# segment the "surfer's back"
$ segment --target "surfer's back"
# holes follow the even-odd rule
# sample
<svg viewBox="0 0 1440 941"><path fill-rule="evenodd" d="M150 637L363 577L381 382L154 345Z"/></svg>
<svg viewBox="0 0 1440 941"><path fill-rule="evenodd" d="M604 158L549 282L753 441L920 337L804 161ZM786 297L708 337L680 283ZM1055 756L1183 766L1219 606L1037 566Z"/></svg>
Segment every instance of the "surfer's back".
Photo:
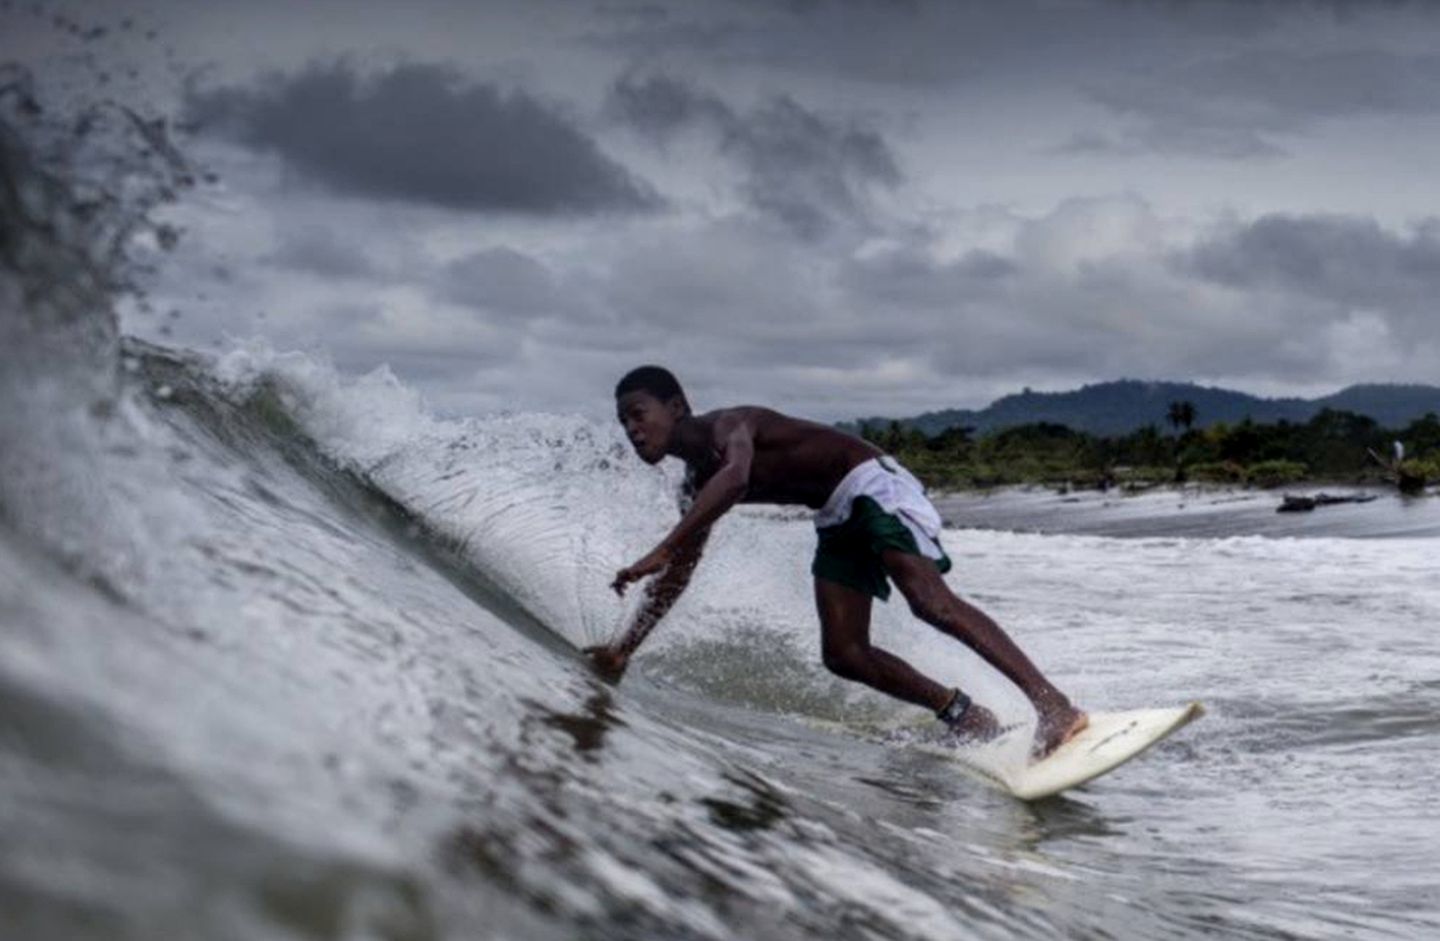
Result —
<svg viewBox="0 0 1440 941"><path fill-rule="evenodd" d="M799 504L819 508L847 473L856 466L883 453L872 444L828 425L787 415L766 407L746 405L716 410L695 416L695 420L711 428L736 420L750 429L754 450L750 471L750 485L743 502L752 503ZM714 471L716 462L712 460L688 461L701 483Z"/></svg>

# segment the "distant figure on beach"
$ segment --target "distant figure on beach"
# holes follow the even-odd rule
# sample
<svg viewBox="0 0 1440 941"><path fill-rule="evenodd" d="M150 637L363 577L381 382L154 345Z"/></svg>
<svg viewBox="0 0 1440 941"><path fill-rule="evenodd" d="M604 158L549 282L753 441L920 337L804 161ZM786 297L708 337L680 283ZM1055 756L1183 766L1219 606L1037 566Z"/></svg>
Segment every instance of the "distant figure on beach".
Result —
<svg viewBox="0 0 1440 941"><path fill-rule="evenodd" d="M624 635L612 643L586 649L600 672L618 680L635 650L679 597L698 563L711 525L738 502L801 505L814 509L819 542L812 566L825 666L835 674L931 710L962 740L987 740L1000 731L995 715L961 691L925 676L905 661L869 642L872 598L888 599L892 580L918 618L963 642L1020 688L1033 704L1039 719L1033 751L1042 758L1086 726L1087 718L1037 668L990 617L952 593L942 577L952 564L940 546L941 519L916 478L871 443L824 425L751 405L694 414L675 376L659 366L641 366L622 377L615 390L617 415L638 457L653 466L669 455L682 459L687 467L682 519L654 549L616 574L612 587L622 595L627 585L653 573L660 575L648 586L645 603Z"/></svg>

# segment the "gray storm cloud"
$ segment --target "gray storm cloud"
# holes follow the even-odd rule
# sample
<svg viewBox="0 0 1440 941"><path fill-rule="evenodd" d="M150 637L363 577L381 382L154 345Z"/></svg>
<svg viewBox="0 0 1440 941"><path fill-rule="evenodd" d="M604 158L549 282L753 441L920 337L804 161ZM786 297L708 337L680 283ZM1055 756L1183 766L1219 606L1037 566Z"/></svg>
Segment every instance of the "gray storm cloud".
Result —
<svg viewBox="0 0 1440 941"><path fill-rule="evenodd" d="M1349 216L1269 217L1202 228L1168 226L1142 199L1075 199L1040 217L1013 216L999 250L977 248L946 256L924 241L905 242L844 264L837 274L844 296L886 323L892 337L888 348L920 357L939 375L985 376L1005 373L1136 376L1265 374L1297 383L1318 377L1384 370L1417 377L1439 364L1432 303L1440 284L1440 223L1423 223L1408 234L1387 230L1370 219Z"/></svg>
<svg viewBox="0 0 1440 941"><path fill-rule="evenodd" d="M503 317L520 318L561 314L573 308L569 299L564 296L553 275L544 264L527 255L509 248L499 247L477 252L454 260L445 265L437 280L439 294L446 299L465 306L479 308Z"/></svg>
<svg viewBox="0 0 1440 941"><path fill-rule="evenodd" d="M317 223L307 223L279 229L275 250L261 258L262 262L279 267L302 271L329 278L372 278L381 274L381 270L366 251L331 227Z"/></svg>
<svg viewBox="0 0 1440 941"><path fill-rule="evenodd" d="M721 69L813 74L911 93L988 87L1002 104L1006 88L1069 87L1119 120L1120 126L1088 127L1062 134L1051 154L1123 156L1154 154L1237 160L1285 156L1289 137L1333 118L1434 114L1440 107L1440 58L1406 41L1405 24L1418 31L1434 25L1435 4L1397 0L1162 0L1140 4L1131 0L1012 0L1003 4L978 0L917 0L908 3L818 2L793 3L699 3L657 8L646 18L617 17L592 40L649 61L678 50Z"/></svg>
<svg viewBox="0 0 1440 941"><path fill-rule="evenodd" d="M259 80L188 90L184 110L211 132L192 142L203 159L218 161L224 191L181 221L193 234L172 255L171 295L208 295L209 314L179 298L181 336L261 333L283 346L328 350L349 369L386 362L456 407L582 408L636 361L663 361L708 389L711 403L750 399L829 418L975 404L1023 385L1048 388L1121 377L1205 380L1266 392L1309 392L1355 381L1425 381L1440 373L1440 331L1429 302L1440 288L1440 223L1409 221L1433 213L1426 173L1440 136L1440 60L1433 4L1223 0L1140 3L1115 0L707 2L579 5L529 0L446 18L375 5L347 31L320 28L278 1L250 19L250 33L213 40L218 75L247 74L253 41L287 23L295 41L265 60L281 70ZM359 68L379 35L401 67ZM221 22L186 6L190 38Z"/></svg>
<svg viewBox="0 0 1440 941"><path fill-rule="evenodd" d="M698 130L713 135L720 153L737 162L744 172L743 194L752 207L774 218L805 240L822 237L842 221L863 222L868 214L869 187L894 188L904 181L896 157L881 133L854 117L840 118L819 114L786 95L775 95L742 114L717 95L668 74L652 74L642 78L633 74L620 77L611 91L609 112L659 144L686 130Z"/></svg>
<svg viewBox="0 0 1440 941"><path fill-rule="evenodd" d="M467 83L451 68L419 64L401 65L368 78L344 61L271 77L252 87L189 89L184 108L186 119L201 128L223 133L250 147L275 153L307 177L342 193L375 198L395 198L454 208L548 214L649 210L661 202L651 189L608 155L559 110L520 90L503 91L488 85Z"/></svg>
<svg viewBox="0 0 1440 941"><path fill-rule="evenodd" d="M1417 340L1434 336L1436 298L1440 296L1440 219L1426 220L1407 233L1389 232L1370 219L1318 214L1301 216L1270 215L1209 238L1176 260L1184 269L1218 283L1240 290L1277 292L1307 299L1313 305L1345 310L1362 309L1381 313L1396 331Z"/></svg>
<svg viewBox="0 0 1440 941"><path fill-rule="evenodd" d="M1128 122L1118 133L1079 132L1060 148L1061 152L1131 154L1149 152L1237 159L1281 156L1287 152L1283 139L1329 119L1383 115L1414 116L1440 114L1440 55L1400 55L1366 48L1307 53L1269 47L1201 59L1105 79L1089 87L1092 98Z"/></svg>

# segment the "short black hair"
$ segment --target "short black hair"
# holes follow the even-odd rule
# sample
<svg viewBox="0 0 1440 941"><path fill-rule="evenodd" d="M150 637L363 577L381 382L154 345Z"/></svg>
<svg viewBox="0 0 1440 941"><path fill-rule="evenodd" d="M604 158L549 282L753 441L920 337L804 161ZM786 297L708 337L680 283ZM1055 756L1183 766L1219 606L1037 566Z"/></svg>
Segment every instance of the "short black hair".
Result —
<svg viewBox="0 0 1440 941"><path fill-rule="evenodd" d="M689 403L676 377L667 369L654 365L644 365L631 370L618 383L615 390L616 399L633 391L643 391L664 402L679 396L685 406L686 412L690 411Z"/></svg>

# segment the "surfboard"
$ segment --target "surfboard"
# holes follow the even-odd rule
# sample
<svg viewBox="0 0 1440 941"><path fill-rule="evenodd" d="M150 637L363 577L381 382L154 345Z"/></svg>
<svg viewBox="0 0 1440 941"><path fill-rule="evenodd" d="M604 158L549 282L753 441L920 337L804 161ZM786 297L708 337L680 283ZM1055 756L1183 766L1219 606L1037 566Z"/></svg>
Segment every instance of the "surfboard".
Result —
<svg viewBox="0 0 1440 941"><path fill-rule="evenodd" d="M1019 799L1029 801L1051 796L1083 784L1109 772L1136 757L1204 713L1203 705L1197 702L1182 707L1089 713L1089 726L1045 758L1019 767L989 766L983 762L969 760L970 749L955 748L950 754L957 760L998 784Z"/></svg>

